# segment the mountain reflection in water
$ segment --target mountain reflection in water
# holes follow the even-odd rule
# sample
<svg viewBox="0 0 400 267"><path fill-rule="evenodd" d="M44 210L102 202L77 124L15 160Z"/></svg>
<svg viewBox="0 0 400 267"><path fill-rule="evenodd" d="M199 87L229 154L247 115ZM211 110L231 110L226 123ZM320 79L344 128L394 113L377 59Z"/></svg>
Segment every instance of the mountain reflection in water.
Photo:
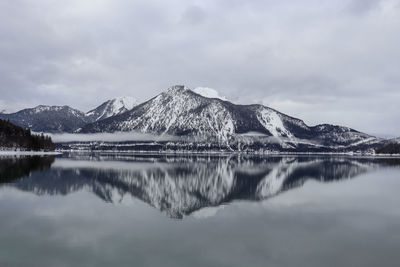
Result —
<svg viewBox="0 0 400 267"><path fill-rule="evenodd" d="M141 200L173 218L181 218L205 207L213 207L233 202L237 200L258 201L272 197L291 189L302 186L309 179L325 182L337 181L352 178L383 166L399 165L398 159L377 159L342 157L221 157L190 156L186 157L166 156L155 157L149 156L116 156L110 157L96 156L64 157L56 158L52 157L40 157L0 158L0 186L11 186L23 191L31 192L38 195L65 195L81 190L87 190L107 202L117 203L125 197L130 196Z"/></svg>

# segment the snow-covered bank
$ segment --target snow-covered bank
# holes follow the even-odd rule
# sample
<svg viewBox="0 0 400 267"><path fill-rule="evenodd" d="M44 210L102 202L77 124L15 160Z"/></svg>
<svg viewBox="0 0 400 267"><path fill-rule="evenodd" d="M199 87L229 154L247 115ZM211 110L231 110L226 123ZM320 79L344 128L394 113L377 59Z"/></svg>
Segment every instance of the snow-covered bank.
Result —
<svg viewBox="0 0 400 267"><path fill-rule="evenodd" d="M111 154L116 154L125 155L129 154L134 155L180 155L184 156L193 155L207 155L228 156L237 155L260 156L266 156L264 157L273 156L330 156L334 157L339 156L359 158L400 158L400 154L383 154L365 153L343 152L281 152L277 151L265 152L264 153L256 151L213 151L179 150L167 150L163 151L157 150L97 150L75 149L57 149L58 152L63 153L78 153Z"/></svg>
<svg viewBox="0 0 400 267"><path fill-rule="evenodd" d="M61 152L57 152L51 151L53 152L34 151L16 151L0 150L0 156L6 156L11 155L9 156L18 155L60 155L62 154Z"/></svg>

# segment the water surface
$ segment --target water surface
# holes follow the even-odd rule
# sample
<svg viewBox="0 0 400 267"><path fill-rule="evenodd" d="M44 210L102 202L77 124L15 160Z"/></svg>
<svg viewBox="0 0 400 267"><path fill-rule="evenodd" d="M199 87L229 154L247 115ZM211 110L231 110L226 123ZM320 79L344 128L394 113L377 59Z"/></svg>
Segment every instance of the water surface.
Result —
<svg viewBox="0 0 400 267"><path fill-rule="evenodd" d="M400 167L399 160L343 157L300 157L174 156L81 154L56 157L0 157L0 266L297 266L399 266L398 255L400 248Z"/></svg>

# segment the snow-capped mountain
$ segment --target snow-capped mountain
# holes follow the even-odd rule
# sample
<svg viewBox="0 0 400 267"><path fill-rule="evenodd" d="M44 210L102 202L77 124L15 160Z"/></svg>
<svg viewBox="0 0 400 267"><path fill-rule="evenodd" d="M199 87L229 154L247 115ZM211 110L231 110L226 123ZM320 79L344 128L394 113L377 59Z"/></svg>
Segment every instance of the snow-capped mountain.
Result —
<svg viewBox="0 0 400 267"><path fill-rule="evenodd" d="M86 117L90 118L90 121L96 121L111 117L112 116L124 113L125 112L132 109L134 107L140 103L135 99L131 97L120 97L118 98L112 99L105 102L96 108L86 113Z"/></svg>
<svg viewBox="0 0 400 267"><path fill-rule="evenodd" d="M260 105L238 105L216 98L209 98L198 94L184 86L173 86L157 96L120 115L113 116L109 118L85 125L79 132L86 133L133 131L144 133L163 134L194 138L198 140L216 141L225 144L231 148L249 144L260 143L277 146L289 149L295 149L302 147L336 148L376 143L381 141L374 137L346 127L325 124L314 126L308 126L302 120L288 116L270 108Z"/></svg>
<svg viewBox="0 0 400 267"><path fill-rule="evenodd" d="M39 106L32 108L22 110L15 113L7 114L0 114L0 118L8 120L17 125L25 128L29 128L36 132L72 132L90 122L83 112L72 108L68 106L51 106L39 105Z"/></svg>

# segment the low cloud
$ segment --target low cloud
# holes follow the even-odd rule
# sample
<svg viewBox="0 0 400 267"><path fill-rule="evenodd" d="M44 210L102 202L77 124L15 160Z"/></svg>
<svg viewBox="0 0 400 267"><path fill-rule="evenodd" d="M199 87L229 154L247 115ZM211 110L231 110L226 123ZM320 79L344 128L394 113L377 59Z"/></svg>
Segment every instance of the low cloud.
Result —
<svg viewBox="0 0 400 267"><path fill-rule="evenodd" d="M228 100L225 96L221 96L218 91L212 88L206 87L196 87L193 91L198 94L208 98L217 98L225 101L229 101Z"/></svg>
<svg viewBox="0 0 400 267"><path fill-rule="evenodd" d="M158 135L148 134L133 132L116 132L114 133L109 133L87 134L47 134L52 138L53 142L59 143L70 142L87 142L94 141L113 142L136 141L171 141L178 140L178 137L167 135Z"/></svg>

